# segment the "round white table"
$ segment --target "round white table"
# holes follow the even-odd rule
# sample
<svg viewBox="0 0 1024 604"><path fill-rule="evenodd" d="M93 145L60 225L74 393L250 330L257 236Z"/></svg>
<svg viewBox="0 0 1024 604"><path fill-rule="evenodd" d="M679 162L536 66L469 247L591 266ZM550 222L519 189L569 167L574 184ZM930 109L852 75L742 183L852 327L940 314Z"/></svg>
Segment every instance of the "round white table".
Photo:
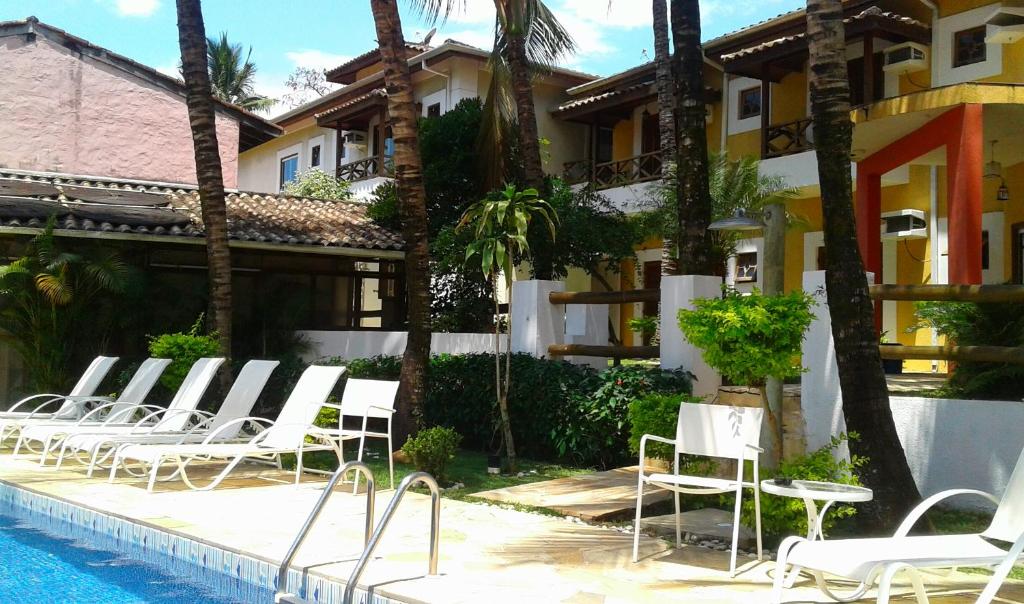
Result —
<svg viewBox="0 0 1024 604"><path fill-rule="evenodd" d="M822 526L824 517L830 507L835 503L852 503L870 501L873 497L873 492L869 489L864 487L834 483L794 479L789 485L778 484L773 480L765 480L761 482L761 491L775 495L803 499L807 513L808 525L807 540L813 540L817 539L824 540ZM819 511L816 501L824 501Z"/></svg>

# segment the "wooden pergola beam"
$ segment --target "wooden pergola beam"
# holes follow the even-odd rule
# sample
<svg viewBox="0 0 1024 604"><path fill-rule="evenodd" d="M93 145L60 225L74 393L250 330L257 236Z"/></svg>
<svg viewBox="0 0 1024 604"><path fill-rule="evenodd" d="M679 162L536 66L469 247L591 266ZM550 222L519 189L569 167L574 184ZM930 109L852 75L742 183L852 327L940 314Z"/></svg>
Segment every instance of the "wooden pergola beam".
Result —
<svg viewBox="0 0 1024 604"><path fill-rule="evenodd" d="M565 344L555 344L548 347L548 355L553 356L585 356L620 359L645 359L660 358L660 346L627 346L605 345Z"/></svg>
<svg viewBox="0 0 1024 604"><path fill-rule="evenodd" d="M881 358L893 360L947 360L945 361L1000 363L1024 365L1024 347L976 346L889 346L883 345L879 347Z"/></svg>
<svg viewBox="0 0 1024 604"><path fill-rule="evenodd" d="M945 301L989 303L1024 302L1024 286L1018 285L901 285L879 284L869 286L871 299L880 300L909 301Z"/></svg>
<svg viewBox="0 0 1024 604"><path fill-rule="evenodd" d="M624 304L646 302L660 302L660 289L636 289L632 290L599 292L550 292L548 301L553 304Z"/></svg>

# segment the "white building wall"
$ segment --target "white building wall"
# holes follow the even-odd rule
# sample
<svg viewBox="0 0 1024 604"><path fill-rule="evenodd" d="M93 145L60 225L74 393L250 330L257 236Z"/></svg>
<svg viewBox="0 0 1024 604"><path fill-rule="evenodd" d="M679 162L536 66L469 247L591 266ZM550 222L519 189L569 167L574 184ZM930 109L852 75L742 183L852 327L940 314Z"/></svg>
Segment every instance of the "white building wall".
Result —
<svg viewBox="0 0 1024 604"><path fill-rule="evenodd" d="M336 160L336 130L317 127L312 118L307 125L291 131L273 140L258 146L239 155L238 172L238 190L265 193L279 193L278 182L282 153L294 151L298 151L300 171L309 169L311 157L311 143L322 140L321 157L321 167L325 172L333 173Z"/></svg>

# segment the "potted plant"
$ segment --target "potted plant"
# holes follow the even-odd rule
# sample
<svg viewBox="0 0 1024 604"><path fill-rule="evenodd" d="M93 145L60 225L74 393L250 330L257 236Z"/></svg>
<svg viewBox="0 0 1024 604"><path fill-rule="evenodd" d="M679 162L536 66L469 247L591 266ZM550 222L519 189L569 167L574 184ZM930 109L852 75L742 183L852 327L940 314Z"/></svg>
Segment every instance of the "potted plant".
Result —
<svg viewBox="0 0 1024 604"><path fill-rule="evenodd" d="M694 300L694 310L680 310L678 314L679 325L687 340L702 350L704 361L734 383L757 388L760 392L762 405L771 434L775 465L782 459L783 446L781 409L771 409L768 403L765 386L768 377L783 379L797 376L804 371L799 359L803 337L812 320L811 306L815 303L810 296L801 291L771 296L763 295L757 290L747 296L732 290L726 289L722 298L702 299Z"/></svg>

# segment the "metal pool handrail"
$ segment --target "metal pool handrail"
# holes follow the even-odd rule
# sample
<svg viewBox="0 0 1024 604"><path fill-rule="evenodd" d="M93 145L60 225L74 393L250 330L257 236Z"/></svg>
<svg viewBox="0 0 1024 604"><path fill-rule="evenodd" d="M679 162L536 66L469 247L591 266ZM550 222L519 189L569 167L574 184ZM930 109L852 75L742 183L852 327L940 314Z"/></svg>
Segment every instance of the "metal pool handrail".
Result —
<svg viewBox="0 0 1024 604"><path fill-rule="evenodd" d="M359 579L403 497L410 487L417 483L423 483L428 487L431 493L431 505L432 511L430 533L430 543L428 575L437 575L439 535L440 503L440 491L436 478L425 472L416 472L405 477L399 485L382 518L347 581L343 602L347 604L352 604L355 590Z"/></svg>
<svg viewBox="0 0 1024 604"><path fill-rule="evenodd" d="M375 504L375 483L372 470L364 463L359 461L350 461L338 468L332 475L319 499L313 508L289 549L279 568L277 593L278 597L287 593L287 576L290 565L322 511L327 501L331 496L336 485L348 472L354 470L365 475L367 482L366 517L364 535L364 548L369 546L373 524Z"/></svg>

